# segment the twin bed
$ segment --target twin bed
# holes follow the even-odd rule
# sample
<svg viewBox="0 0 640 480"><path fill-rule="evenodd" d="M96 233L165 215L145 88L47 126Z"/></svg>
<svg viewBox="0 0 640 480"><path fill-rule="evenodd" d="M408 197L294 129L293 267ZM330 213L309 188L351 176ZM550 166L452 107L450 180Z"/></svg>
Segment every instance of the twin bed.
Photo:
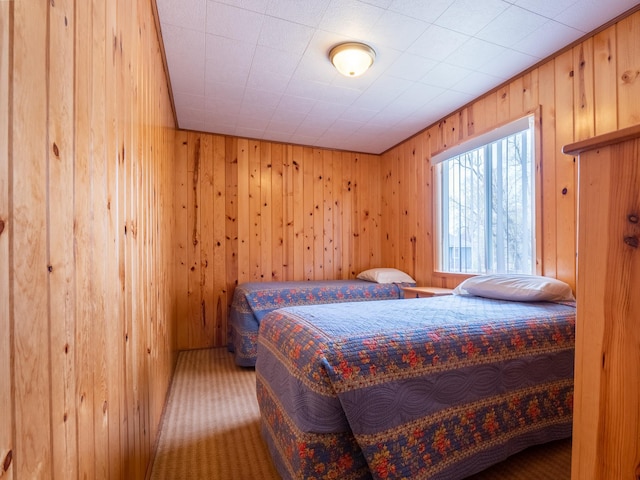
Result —
<svg viewBox="0 0 640 480"><path fill-rule="evenodd" d="M371 301L404 298L402 287L415 284L412 278L402 272L391 269L373 269L370 278L363 271L360 276L370 279L282 282L251 282L240 284L235 289L229 316L229 333L228 350L233 352L236 364L240 366L249 367L255 366L259 325L263 318L270 312L283 307L318 304ZM402 280L395 283L378 283L376 275L394 275L393 280Z"/></svg>
<svg viewBox="0 0 640 480"><path fill-rule="evenodd" d="M280 475L286 479L367 479L371 478L460 479L484 469L529 446L571 436L572 421L575 306L572 298L523 302L464 295L429 298L298 306L274 310L262 317L259 328L256 369L256 384L263 434Z"/></svg>

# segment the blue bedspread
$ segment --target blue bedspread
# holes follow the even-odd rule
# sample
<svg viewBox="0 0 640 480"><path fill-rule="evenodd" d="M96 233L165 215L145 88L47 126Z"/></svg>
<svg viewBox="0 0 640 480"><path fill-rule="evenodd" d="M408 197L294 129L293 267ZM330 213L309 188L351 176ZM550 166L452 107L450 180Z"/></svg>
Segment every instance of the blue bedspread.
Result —
<svg viewBox="0 0 640 480"><path fill-rule="evenodd" d="M469 297L450 296L434 298L288 308L269 314L261 322L256 369L258 399L261 411L263 432L280 473L285 478L372 478L459 479L477 472L531 445L567 437L571 435L575 304L521 303Z"/></svg>
<svg viewBox="0 0 640 480"><path fill-rule="evenodd" d="M271 311L284 307L317 304L394 299L403 299L402 286L411 284L382 284L360 280L324 280L322 281L275 282L252 282L240 284L235 289L229 317L229 350L234 352L236 364L243 366L255 366L258 331L262 318Z"/></svg>

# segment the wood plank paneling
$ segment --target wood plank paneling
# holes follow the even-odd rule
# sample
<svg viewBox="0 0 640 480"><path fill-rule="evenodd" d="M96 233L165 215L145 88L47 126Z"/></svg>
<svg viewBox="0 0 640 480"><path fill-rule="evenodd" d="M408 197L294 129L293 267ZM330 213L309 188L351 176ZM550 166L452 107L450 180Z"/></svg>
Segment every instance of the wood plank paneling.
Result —
<svg viewBox="0 0 640 480"><path fill-rule="evenodd" d="M54 2L1 2L0 7L0 92L2 99L0 130L0 216L8 228L0 228L0 281L1 327L6 334L0 344L0 358L10 375L2 375L0 407L13 415L0 428L0 452L3 478L65 479L82 478L144 478L148 467L168 386L176 359L175 340L176 291L174 287L174 184L175 126L152 8L148 2L62 0Z"/></svg>
<svg viewBox="0 0 640 480"><path fill-rule="evenodd" d="M541 156L542 160L542 230L537 239L540 244L540 234L542 239L542 257L541 274L553 277L557 276L557 244L555 235L557 218L556 203L556 171L555 110L554 106L555 94L555 62L547 62L538 69L539 79L539 98L541 106L542 126L541 124L542 146Z"/></svg>
<svg viewBox="0 0 640 480"><path fill-rule="evenodd" d="M10 47L13 41L11 34L13 19L10 13L11 2L0 2L0 331L4 332L0 337L0 364L5 366L4 374L0 376L0 409L9 420L0 422L0 464L3 469L3 474L7 480L15 480L13 459L14 451L14 417L8 412L13 412L12 386L14 375L11 361L12 353L13 323L10 314L10 260L9 239L11 226L10 213L10 175L9 120L10 104L9 100L10 84Z"/></svg>
<svg viewBox="0 0 640 480"><path fill-rule="evenodd" d="M177 132L175 145L176 241L176 277L180 296L188 298L191 309L179 308L178 338L180 349L226 345L227 314L234 287L238 282L351 278L364 269L381 265L381 239L380 227L381 209L380 156L366 155L191 132ZM192 239L197 239L199 253L190 251L185 267L183 246L186 229L187 250L194 250ZM188 293L179 285L189 278ZM196 163L200 165L198 174L194 175ZM194 291L202 284L206 290ZM178 298L178 305L184 303L184 298Z"/></svg>
<svg viewBox="0 0 640 480"><path fill-rule="evenodd" d="M618 128L625 128L640 123L640 34L640 14L636 13L622 20L609 30L616 29L616 57L618 85L617 93L618 97L617 110Z"/></svg>
<svg viewBox="0 0 640 480"><path fill-rule="evenodd" d="M213 168L213 231L212 242L213 246L212 277L213 298L211 308L213 315L211 329L213 333L212 345L225 345L227 336L226 324L227 312L227 282L226 267L227 245L225 239L226 217L226 202L225 181L226 163L224 146L225 142L224 138L216 136L212 139L214 143L212 152Z"/></svg>
<svg viewBox="0 0 640 480"><path fill-rule="evenodd" d="M591 37L573 49L573 59L575 83L573 91L574 95L573 103L574 107L574 112L575 138L578 140L589 138L594 135L594 101L593 40Z"/></svg>
<svg viewBox="0 0 640 480"><path fill-rule="evenodd" d="M237 218L239 213L238 200L238 142L236 138L226 137L220 148L224 147L225 169L224 173L225 177L225 220L224 229L225 245L226 249L225 254L225 264L226 272L239 272L238 261L238 231L239 231ZM226 305L230 305L234 289L239 277L226 274L223 280L226 285ZM226 331L226 309L221 320L225 326L223 327ZM223 340L226 341L226 332ZM181 217L178 215L176 221Z"/></svg>
<svg viewBox="0 0 640 480"><path fill-rule="evenodd" d="M594 96L594 108L598 113L595 117L595 134L599 134L617 130L617 117L616 112L617 92L616 69L617 62L616 53L616 47L615 28L610 28L598 34L593 38Z"/></svg>
<svg viewBox="0 0 640 480"><path fill-rule="evenodd" d="M108 454L109 478L118 480L124 478L124 452L122 442L121 422L122 394L114 385L123 385L124 361L124 346L122 341L124 326L124 307L122 291L119 280L121 251L119 247L120 231L118 205L118 194L119 190L118 173L119 132L117 121L111 121L106 123L106 150L105 154L106 168L105 182L106 194L106 245L105 249L106 275L105 295L108 300L105 306L105 329L104 333L106 354L110 361L107 370L107 390L108 438ZM118 27L116 2L107 2L105 16L105 114L106 118L113 119L118 118L118 58L117 31Z"/></svg>
<svg viewBox="0 0 640 480"><path fill-rule="evenodd" d="M20 478L46 478L52 475L51 414L50 407L49 331L50 325L48 289L47 160L47 96L46 71L48 3L13 2L13 24L12 117L11 157L15 159L10 166L12 170L11 183L12 228L10 232L14 249L11 253L10 282L11 297L9 303L12 309L10 316L13 320L13 382L15 422L15 477Z"/></svg>
<svg viewBox="0 0 640 480"><path fill-rule="evenodd" d="M58 188L50 189L49 201L58 207L50 214L49 222L58 233L50 239L50 263L52 270L50 277L49 290L51 301L51 316L61 320L51 323L51 359L52 371L58 372L59 380L52 382L53 477L60 478L67 474L71 479L77 475L77 433L75 404L76 384L74 368L75 340L75 287L73 238L74 232L74 202L68 192L73 191L74 145L73 139L74 109L73 70L67 67L73 59L75 22L73 1L58 1L50 11L50 26L49 57L61 59L49 65L51 91L57 92L49 101L49 142L50 154L49 170L50 182Z"/></svg>
<svg viewBox="0 0 640 480"><path fill-rule="evenodd" d="M559 279L566 281L575 289L576 243L576 179L575 162L571 157L558 154L564 145L571 142L574 137L574 124L575 114L573 101L576 84L576 73L572 51L567 51L555 59L555 97L553 107L556 113L555 126L555 174L556 184L554 190L556 198L556 224L552 233L555 237L555 242L557 255L556 266L556 274Z"/></svg>
<svg viewBox="0 0 640 480"><path fill-rule="evenodd" d="M175 244L174 249L175 260L176 296L176 318L180 321L189 318L189 265L187 253L189 242L189 232L187 219L188 205L188 133L179 131L176 135L175 143L176 147L174 165L176 220ZM185 348L189 343L189 328L179 328L177 336L178 348Z"/></svg>

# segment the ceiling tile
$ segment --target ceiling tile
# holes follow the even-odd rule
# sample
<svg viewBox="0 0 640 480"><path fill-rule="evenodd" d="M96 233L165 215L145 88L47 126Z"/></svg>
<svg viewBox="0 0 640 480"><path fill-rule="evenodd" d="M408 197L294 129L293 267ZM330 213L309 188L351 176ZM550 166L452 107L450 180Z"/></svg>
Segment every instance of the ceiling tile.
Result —
<svg viewBox="0 0 640 480"><path fill-rule="evenodd" d="M314 31L311 27L271 17L265 17L260 34L258 38L258 45L265 46L270 48L293 53L300 55L305 51L313 35Z"/></svg>
<svg viewBox="0 0 640 480"><path fill-rule="evenodd" d="M476 97L490 90L503 83L504 79L500 77L480 72L476 72L472 75L470 75L463 78L458 82L452 85L452 90Z"/></svg>
<svg viewBox="0 0 640 480"><path fill-rule="evenodd" d="M439 26L445 28L469 35L474 35L487 25L510 5L501 0L455 0L452 4L434 23Z"/></svg>
<svg viewBox="0 0 640 480"><path fill-rule="evenodd" d="M279 104L282 98L280 94L262 89L246 88L244 91L244 96L242 100L243 104L260 106L269 109L272 113Z"/></svg>
<svg viewBox="0 0 640 480"><path fill-rule="evenodd" d="M247 76L250 70L248 66L241 64L218 62L209 58L205 62L205 83L226 83L244 87L247 82Z"/></svg>
<svg viewBox="0 0 640 480"><path fill-rule="evenodd" d="M391 4L392 4L393 0L361 0L362 2L367 4L385 9L388 9Z"/></svg>
<svg viewBox="0 0 640 480"><path fill-rule="evenodd" d="M513 49L541 59L546 57L558 50L557 45L567 45L583 36L583 33L573 28L554 21L549 21L538 29L520 41L513 45Z"/></svg>
<svg viewBox="0 0 640 480"><path fill-rule="evenodd" d="M206 34L205 36L206 44L205 59L210 59L227 66L232 65L236 67L241 67L246 68L247 73L252 62L254 54L257 48L255 44L249 43L236 39L232 39L218 35Z"/></svg>
<svg viewBox="0 0 640 480"><path fill-rule="evenodd" d="M328 102L322 101L318 101L314 106L309 113L309 116L313 118L321 118L325 122L333 123L345 110L346 106Z"/></svg>
<svg viewBox="0 0 640 480"><path fill-rule="evenodd" d="M204 95L205 67L202 58L205 42L205 33L161 23L162 34L169 46L165 48L165 54L168 62L174 67L170 71L171 87L176 91L184 93Z"/></svg>
<svg viewBox="0 0 640 480"><path fill-rule="evenodd" d="M342 113L340 117L337 121L348 122L353 122L364 123L368 121L376 115L379 111L363 108L353 107L346 110Z"/></svg>
<svg viewBox="0 0 640 480"><path fill-rule="evenodd" d="M213 34L250 43L256 43L261 30L264 17L258 13L218 2L214 2L209 0L207 4L206 27L207 33Z"/></svg>
<svg viewBox="0 0 640 480"><path fill-rule="evenodd" d="M300 113L305 115L312 109L315 104L316 100L314 99L293 96L286 94L281 97L280 102L278 106L278 110L282 110L287 112Z"/></svg>
<svg viewBox="0 0 640 480"><path fill-rule="evenodd" d="M204 32L205 28L206 8L207 0L186 0L178 2L170 0L156 0L159 17L166 20L166 23L177 26L199 31Z"/></svg>
<svg viewBox="0 0 640 480"><path fill-rule="evenodd" d="M181 108L190 109L197 109L203 107L203 95L195 95L176 92L174 95L174 100L176 105L180 105Z"/></svg>
<svg viewBox="0 0 640 480"><path fill-rule="evenodd" d="M434 99L429 105L430 110L436 116L436 120L441 118L449 114L474 99L477 96L453 90L447 90ZM455 105L454 109L449 108L453 105Z"/></svg>
<svg viewBox="0 0 640 480"><path fill-rule="evenodd" d="M477 72L487 74L499 78L503 81L507 80L520 72L524 71L529 66L536 63L537 58L514 50L505 50L503 53L479 67ZM478 80L481 81L480 77Z"/></svg>
<svg viewBox="0 0 640 480"><path fill-rule="evenodd" d="M319 137L319 141L327 141L330 139L343 142L347 141L355 135L363 125L363 123L339 119L335 122Z"/></svg>
<svg viewBox="0 0 640 480"><path fill-rule="evenodd" d="M389 47L400 50L404 50L416 41L429 25L428 23L394 12L386 11L377 21L372 31L372 39L376 44Z"/></svg>
<svg viewBox="0 0 640 480"><path fill-rule="evenodd" d="M449 55L471 38L467 35L435 25L431 25L406 51L430 59L442 61Z"/></svg>
<svg viewBox="0 0 640 480"><path fill-rule="evenodd" d="M308 2L297 0L272 0L269 4L266 10L266 14L272 17L279 18L304 25L313 27L317 27L321 19L329 4L329 0L315 0L312 2Z"/></svg>
<svg viewBox="0 0 640 480"><path fill-rule="evenodd" d="M390 75L412 81L416 81L422 78L438 64L436 61L412 54L408 53L403 53L398 58L391 66L388 72Z"/></svg>
<svg viewBox="0 0 640 480"><path fill-rule="evenodd" d="M271 0L216 0L216 2L212 0L207 0L211 3L217 3L225 4L243 9L248 10L259 13L264 14L270 1Z"/></svg>
<svg viewBox="0 0 640 480"><path fill-rule="evenodd" d="M446 88L448 88L456 84L473 73L473 71L459 66L449 64L442 62L435 67L426 75L420 80L424 84Z"/></svg>
<svg viewBox="0 0 640 480"><path fill-rule="evenodd" d="M413 113L416 109L424 108L425 104L440 95L445 89L442 87L426 85L421 83L416 83L403 91L395 100L392 105L397 106L407 114ZM390 111L391 106L387 106L384 111Z"/></svg>
<svg viewBox="0 0 640 480"><path fill-rule="evenodd" d="M221 102L227 104L234 104L238 107L244 96L245 86L235 84L211 82L205 85L205 94L206 98L205 102L214 101L219 103Z"/></svg>
<svg viewBox="0 0 640 480"><path fill-rule="evenodd" d="M308 81L291 83L286 87L285 93L293 97L299 97L316 100L323 96L324 92L329 88L329 85L324 83L312 81Z"/></svg>
<svg viewBox="0 0 640 480"><path fill-rule="evenodd" d="M497 57L505 52L507 48L475 38L471 38L448 57L446 61L451 64L474 70L480 69L483 65Z"/></svg>
<svg viewBox="0 0 640 480"><path fill-rule="evenodd" d="M373 27L385 10L356 0L331 0L331 1L320 23L319 27L323 30L340 34L353 39L366 40Z"/></svg>
<svg viewBox="0 0 640 480"><path fill-rule="evenodd" d="M360 90L350 88L338 87L323 89L322 94L318 98L319 101L324 101L347 106L352 104L362 93Z"/></svg>
<svg viewBox="0 0 640 480"><path fill-rule="evenodd" d="M576 0L516 0L515 4L520 7L550 19L554 18L564 10L578 1Z"/></svg>
<svg viewBox="0 0 640 480"><path fill-rule="evenodd" d="M283 75L274 71L266 71L252 70L247 80L247 88L261 89L266 91L275 92L282 94L286 91L288 83L290 77L286 75Z"/></svg>
<svg viewBox="0 0 640 480"><path fill-rule="evenodd" d="M428 23L432 23L445 12L450 5L455 2L452 0L432 0L428 1L422 0L394 0L389 7L389 10L397 12L407 16L421 20Z"/></svg>
<svg viewBox="0 0 640 480"><path fill-rule="evenodd" d="M537 30L548 21L546 18L516 6L511 6L503 12L480 31L476 35L476 37L502 46L509 47L518 42Z"/></svg>
<svg viewBox="0 0 640 480"><path fill-rule="evenodd" d="M637 0L620 0L616 2L597 0L583 0L570 6L554 17L555 20L586 33L595 29L603 23L603 19L617 16L637 5Z"/></svg>

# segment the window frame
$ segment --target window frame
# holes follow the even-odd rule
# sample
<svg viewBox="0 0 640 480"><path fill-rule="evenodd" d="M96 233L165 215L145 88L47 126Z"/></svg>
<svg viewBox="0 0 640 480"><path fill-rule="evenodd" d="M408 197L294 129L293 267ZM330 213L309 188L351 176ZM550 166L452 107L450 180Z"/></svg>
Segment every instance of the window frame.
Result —
<svg viewBox="0 0 640 480"><path fill-rule="evenodd" d="M542 187L542 124L541 107L534 109L521 116L502 123L492 128L467 137L462 140L437 151L432 154L430 159L432 194L432 225L434 233L434 239L432 252L433 272L434 278L462 280L479 274L475 273L449 272L441 270L438 254L441 249L440 240L440 187L436 172L436 165L441 162L460 154L482 146L509 135L513 129L517 129L519 124L527 124L532 117L533 127L532 142L534 147L533 186L532 196L534 212L533 227L535 232L532 236L534 261L534 274L542 275L543 240L542 220L543 216Z"/></svg>

